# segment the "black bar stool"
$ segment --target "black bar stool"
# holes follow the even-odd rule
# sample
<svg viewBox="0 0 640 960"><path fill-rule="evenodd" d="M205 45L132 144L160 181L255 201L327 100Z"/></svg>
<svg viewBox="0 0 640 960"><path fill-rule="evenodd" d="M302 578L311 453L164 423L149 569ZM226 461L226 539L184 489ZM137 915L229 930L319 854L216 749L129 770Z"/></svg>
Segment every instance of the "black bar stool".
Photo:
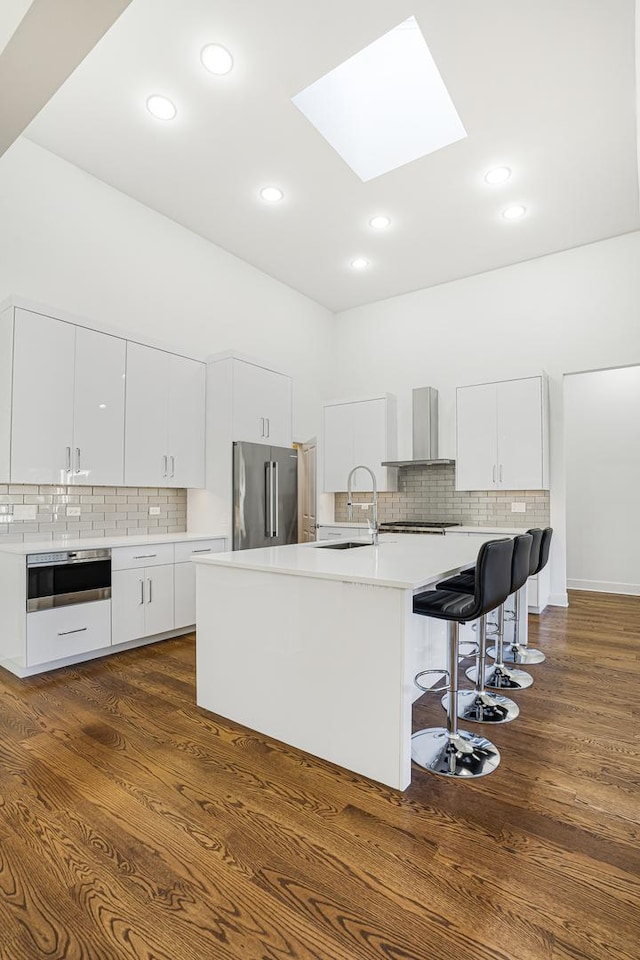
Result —
<svg viewBox="0 0 640 960"><path fill-rule="evenodd" d="M490 692L486 689L487 685L486 656L487 614L479 619L478 630L478 641L475 668L470 668L465 675L476 682L473 690L463 690L458 692L458 718L471 722L503 723L512 721L518 716L520 711L516 702L500 694ZM510 586L528 576L530 551L533 538L528 533L514 538L510 578ZM474 576L471 571L437 584L437 589L452 590L456 592L469 592L467 585ZM489 673L489 678L494 682L498 674L494 667ZM449 695L445 694L442 700L443 705L447 710ZM492 685L495 690L495 681Z"/></svg>
<svg viewBox="0 0 640 960"><path fill-rule="evenodd" d="M508 619L514 622L513 642L504 650L504 661L510 664L525 665L537 664L543 662L546 658L545 654L541 651L519 642L520 619L523 601L526 605L526 589L525 585L515 593L515 611L513 616ZM529 576L533 576L539 573L546 565L548 561L551 541L553 531L551 527L543 529L537 528L528 531L533 537L529 571ZM489 656L495 657L496 647L488 649Z"/></svg>
<svg viewBox="0 0 640 960"><path fill-rule="evenodd" d="M475 589L473 595L437 589L414 596L413 610L416 614L447 621L449 645L449 669L436 672L446 674L449 705L447 716L447 727L428 728L415 733L412 738L412 757L415 763L429 771L443 776L466 778L481 777L494 771L500 763L500 753L489 740L464 730L459 730L457 709L458 695L459 624L475 620L501 605L508 595L511 581L511 562L514 543L510 540L489 541L481 546L476 563ZM429 690L419 683L419 678L435 671L429 670L417 674L415 681L422 690Z"/></svg>

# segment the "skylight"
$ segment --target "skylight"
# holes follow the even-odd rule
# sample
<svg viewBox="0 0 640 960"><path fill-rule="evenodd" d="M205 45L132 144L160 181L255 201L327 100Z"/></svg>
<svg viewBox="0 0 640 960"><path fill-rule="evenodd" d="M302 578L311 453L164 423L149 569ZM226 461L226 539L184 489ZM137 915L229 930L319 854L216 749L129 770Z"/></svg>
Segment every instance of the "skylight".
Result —
<svg viewBox="0 0 640 960"><path fill-rule="evenodd" d="M466 132L415 18L411 17L381 37L293 97L293 102L304 115L362 180L366 182L466 137Z"/></svg>

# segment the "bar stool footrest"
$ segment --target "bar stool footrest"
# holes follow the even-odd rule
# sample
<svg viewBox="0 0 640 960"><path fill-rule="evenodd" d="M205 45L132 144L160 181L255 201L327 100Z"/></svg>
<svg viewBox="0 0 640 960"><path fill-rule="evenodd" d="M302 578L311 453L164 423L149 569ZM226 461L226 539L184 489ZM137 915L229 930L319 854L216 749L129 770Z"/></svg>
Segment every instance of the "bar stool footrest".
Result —
<svg viewBox="0 0 640 960"><path fill-rule="evenodd" d="M428 669L418 673L414 678L415 685L425 693L440 693L449 689L450 683L450 674L448 670L444 669ZM419 678L431 674L436 674L440 676L444 675L446 678L446 682L444 686L436 687L427 687L419 682Z"/></svg>

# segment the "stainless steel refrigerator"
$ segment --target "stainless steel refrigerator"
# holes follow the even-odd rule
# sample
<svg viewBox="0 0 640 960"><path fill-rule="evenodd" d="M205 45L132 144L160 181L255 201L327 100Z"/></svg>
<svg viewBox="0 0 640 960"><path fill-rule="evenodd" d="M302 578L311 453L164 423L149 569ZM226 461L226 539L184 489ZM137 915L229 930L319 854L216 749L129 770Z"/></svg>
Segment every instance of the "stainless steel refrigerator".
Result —
<svg viewBox="0 0 640 960"><path fill-rule="evenodd" d="M238 550L259 547L298 543L297 451L290 448L273 447L249 442L233 442L233 549Z"/></svg>

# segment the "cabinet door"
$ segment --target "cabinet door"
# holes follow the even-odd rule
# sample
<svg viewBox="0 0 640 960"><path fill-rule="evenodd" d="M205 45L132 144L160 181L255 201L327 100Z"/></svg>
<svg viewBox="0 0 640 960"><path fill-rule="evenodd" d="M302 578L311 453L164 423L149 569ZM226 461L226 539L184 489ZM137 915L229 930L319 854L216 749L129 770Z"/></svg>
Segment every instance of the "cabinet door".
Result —
<svg viewBox="0 0 640 960"><path fill-rule="evenodd" d="M76 331L75 361L73 467L72 482L82 484L122 485L124 481L124 417L126 340L78 327Z"/></svg>
<svg viewBox="0 0 640 960"><path fill-rule="evenodd" d="M191 561L175 564L174 573L175 595L175 611L174 624L176 629L192 626L196 621L196 567Z"/></svg>
<svg viewBox="0 0 640 960"><path fill-rule="evenodd" d="M382 461L387 459L386 450L386 401L383 398L353 403L354 425L354 465L363 464L373 470L379 490L384 490L386 485L386 469L381 466ZM354 491L372 491L371 479L366 471L358 471L354 478Z"/></svg>
<svg viewBox="0 0 640 960"><path fill-rule="evenodd" d="M72 445L74 373L75 326L58 320L16 308L15 315L11 457L11 481L23 483L67 484L68 480Z"/></svg>
<svg viewBox="0 0 640 960"><path fill-rule="evenodd" d="M236 360L233 367L233 440L263 443L276 446L289 446L291 442L291 382L289 378L250 363Z"/></svg>
<svg viewBox="0 0 640 960"><path fill-rule="evenodd" d="M174 564L145 568L145 635L149 636L171 630L174 626Z"/></svg>
<svg viewBox="0 0 640 960"><path fill-rule="evenodd" d="M145 569L140 569L112 571L112 645L119 644L145 636Z"/></svg>
<svg viewBox="0 0 640 960"><path fill-rule="evenodd" d="M30 613L26 617L26 664L30 667L109 647L111 642L111 605L109 600L100 601L66 606Z"/></svg>
<svg viewBox="0 0 640 960"><path fill-rule="evenodd" d="M542 377L529 378L502 382L497 385L498 465L498 485L500 489L517 490L541 489L543 485L542 385Z"/></svg>
<svg viewBox="0 0 640 960"><path fill-rule="evenodd" d="M457 419L456 490L487 490L496 488L498 471L497 438L497 385L492 383L466 387L458 387L457 392Z"/></svg>
<svg viewBox="0 0 640 960"><path fill-rule="evenodd" d="M292 390L290 377L270 372L264 399L264 412L266 416L266 438L272 446L289 447L292 442Z"/></svg>
<svg viewBox="0 0 640 960"><path fill-rule="evenodd" d="M169 477L168 420L169 370L170 354L156 349L129 342L127 342L125 458L125 484L131 486L172 486L173 482Z"/></svg>
<svg viewBox="0 0 640 960"><path fill-rule="evenodd" d="M354 446L354 404L346 403L324 406L323 442L323 460L324 492L330 492L346 491L349 471L356 465Z"/></svg>
<svg viewBox="0 0 640 960"><path fill-rule="evenodd" d="M205 366L201 363L177 356L170 356L169 400L168 405L168 426L169 478L173 486L184 488L204 488L205 430Z"/></svg>

